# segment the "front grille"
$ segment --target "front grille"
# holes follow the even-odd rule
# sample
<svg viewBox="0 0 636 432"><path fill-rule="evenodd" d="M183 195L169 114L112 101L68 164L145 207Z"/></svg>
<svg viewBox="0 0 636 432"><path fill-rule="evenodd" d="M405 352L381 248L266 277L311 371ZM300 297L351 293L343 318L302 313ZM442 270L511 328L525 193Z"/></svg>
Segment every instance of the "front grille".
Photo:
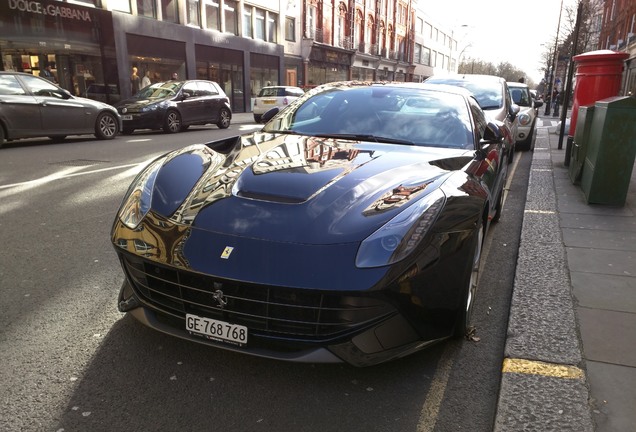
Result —
<svg viewBox="0 0 636 432"><path fill-rule="evenodd" d="M394 308L382 299L363 294L287 288L254 284L238 283L164 266L132 256L125 255L123 261L136 293L147 305L184 319L187 313L247 326L252 334L312 341L331 339L369 325L394 313ZM219 289L223 292L224 307L220 307L214 295Z"/></svg>

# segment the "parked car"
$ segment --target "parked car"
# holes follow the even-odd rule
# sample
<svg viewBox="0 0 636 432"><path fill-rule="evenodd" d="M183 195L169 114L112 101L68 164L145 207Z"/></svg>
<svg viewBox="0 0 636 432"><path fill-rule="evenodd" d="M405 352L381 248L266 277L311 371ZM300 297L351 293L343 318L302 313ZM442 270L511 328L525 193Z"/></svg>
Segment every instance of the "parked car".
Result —
<svg viewBox="0 0 636 432"><path fill-rule="evenodd" d="M49 137L55 141L60 141L70 135L94 134L98 139L112 139L121 131L121 119L115 108L104 103L71 95L68 91L45 79L26 73L0 71L0 148L5 142L24 138Z"/></svg>
<svg viewBox="0 0 636 432"><path fill-rule="evenodd" d="M224 129L230 126L232 113L229 99L221 87L215 82L204 80L192 80L180 81L173 80L149 85L130 98L115 105L123 120L123 134L130 134L137 129L161 129L167 133L175 133L185 130L192 125L216 124L219 128Z"/></svg>
<svg viewBox="0 0 636 432"><path fill-rule="evenodd" d="M221 348L264 357L301 362L345 362L362 367L398 358L450 337L463 337L470 328L483 242L490 225L501 214L503 189L508 167L500 122L488 120L470 93L461 88L413 83L343 83L329 83L313 90L277 114L259 132L191 146L165 154L154 160L134 179L118 211L110 236L125 275L117 306L146 325L171 335Z"/></svg>
<svg viewBox="0 0 636 432"><path fill-rule="evenodd" d="M480 106L488 116L501 122L505 125L504 132L510 150L508 162L512 162L512 158L514 154L517 132L517 124L516 117L520 109L517 105L512 102L508 89L507 83L503 78L489 75L467 74L452 76L433 76L424 81L431 84L444 84L458 86L468 89L475 97Z"/></svg>
<svg viewBox="0 0 636 432"><path fill-rule="evenodd" d="M536 124L536 120L538 116L538 108L542 106L544 102L535 100L529 88L526 84L515 82L508 82L508 85L512 101L520 107L520 111L517 116L518 126L517 128L516 143L517 148L524 150L534 150L534 133Z"/></svg>
<svg viewBox="0 0 636 432"><path fill-rule="evenodd" d="M260 124L262 115L267 111L275 107L282 109L290 103L304 94L304 92L300 87L286 86L268 86L262 88L259 92L258 96L254 98L253 111L254 121Z"/></svg>

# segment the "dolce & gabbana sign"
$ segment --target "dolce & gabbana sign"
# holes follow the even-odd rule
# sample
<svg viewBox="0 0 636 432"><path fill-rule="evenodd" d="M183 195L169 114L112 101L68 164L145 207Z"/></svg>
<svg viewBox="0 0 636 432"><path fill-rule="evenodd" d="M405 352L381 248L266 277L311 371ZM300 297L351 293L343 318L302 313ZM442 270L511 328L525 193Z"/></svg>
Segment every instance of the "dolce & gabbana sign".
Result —
<svg viewBox="0 0 636 432"><path fill-rule="evenodd" d="M17 11L54 17L76 20L84 22L92 22L91 16L88 10L80 9L67 4L50 4L32 0L7 0L8 4L9 10L17 10Z"/></svg>

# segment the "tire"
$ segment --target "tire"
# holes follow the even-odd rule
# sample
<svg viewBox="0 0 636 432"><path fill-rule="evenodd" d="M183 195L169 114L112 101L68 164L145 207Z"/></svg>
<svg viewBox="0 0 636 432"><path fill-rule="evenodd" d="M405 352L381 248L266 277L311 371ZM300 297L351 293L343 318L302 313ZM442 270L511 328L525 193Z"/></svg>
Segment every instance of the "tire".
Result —
<svg viewBox="0 0 636 432"><path fill-rule="evenodd" d="M5 135L4 130L1 124L0 125L0 147L1 149L6 142L6 138Z"/></svg>
<svg viewBox="0 0 636 432"><path fill-rule="evenodd" d="M219 121L217 124L218 128L222 129L226 129L230 126L231 118L231 114L229 110L225 108L222 108L219 113Z"/></svg>
<svg viewBox="0 0 636 432"><path fill-rule="evenodd" d="M511 164L514 158L514 156L516 149L517 143L515 142L511 147L511 149L508 160L508 164Z"/></svg>
<svg viewBox="0 0 636 432"><path fill-rule="evenodd" d="M480 262L484 236L483 224L480 218L476 226L472 240L473 253L471 255L472 265L470 269L470 274L466 275L466 288L463 294L462 306L458 312L454 335L457 338L464 338L473 332L472 324L472 320L476 290L479 279Z"/></svg>
<svg viewBox="0 0 636 432"><path fill-rule="evenodd" d="M164 133L178 133L181 129L181 116L177 111L171 110L168 111L164 120L163 129Z"/></svg>
<svg viewBox="0 0 636 432"><path fill-rule="evenodd" d="M95 135L98 139L103 140L109 140L114 138L119 132L119 123L117 119L114 114L107 112L102 112L97 118L95 126Z"/></svg>
<svg viewBox="0 0 636 432"><path fill-rule="evenodd" d="M254 114L253 117L254 117L254 121L257 123L261 123L261 121L262 115L258 114Z"/></svg>

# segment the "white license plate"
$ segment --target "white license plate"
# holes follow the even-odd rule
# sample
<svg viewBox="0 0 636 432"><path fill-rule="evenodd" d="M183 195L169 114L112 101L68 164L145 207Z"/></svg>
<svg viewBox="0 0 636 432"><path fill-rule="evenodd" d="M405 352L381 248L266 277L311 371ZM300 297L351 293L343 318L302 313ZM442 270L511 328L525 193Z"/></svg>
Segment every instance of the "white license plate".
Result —
<svg viewBox="0 0 636 432"><path fill-rule="evenodd" d="M122 115L122 120L131 120L133 119L132 115Z"/></svg>
<svg viewBox="0 0 636 432"><path fill-rule="evenodd" d="M210 339L215 340L228 342L240 345L246 344L248 339L248 328L241 325L231 324L223 321L211 319L194 315L186 314L186 329L192 333L204 336Z"/></svg>

